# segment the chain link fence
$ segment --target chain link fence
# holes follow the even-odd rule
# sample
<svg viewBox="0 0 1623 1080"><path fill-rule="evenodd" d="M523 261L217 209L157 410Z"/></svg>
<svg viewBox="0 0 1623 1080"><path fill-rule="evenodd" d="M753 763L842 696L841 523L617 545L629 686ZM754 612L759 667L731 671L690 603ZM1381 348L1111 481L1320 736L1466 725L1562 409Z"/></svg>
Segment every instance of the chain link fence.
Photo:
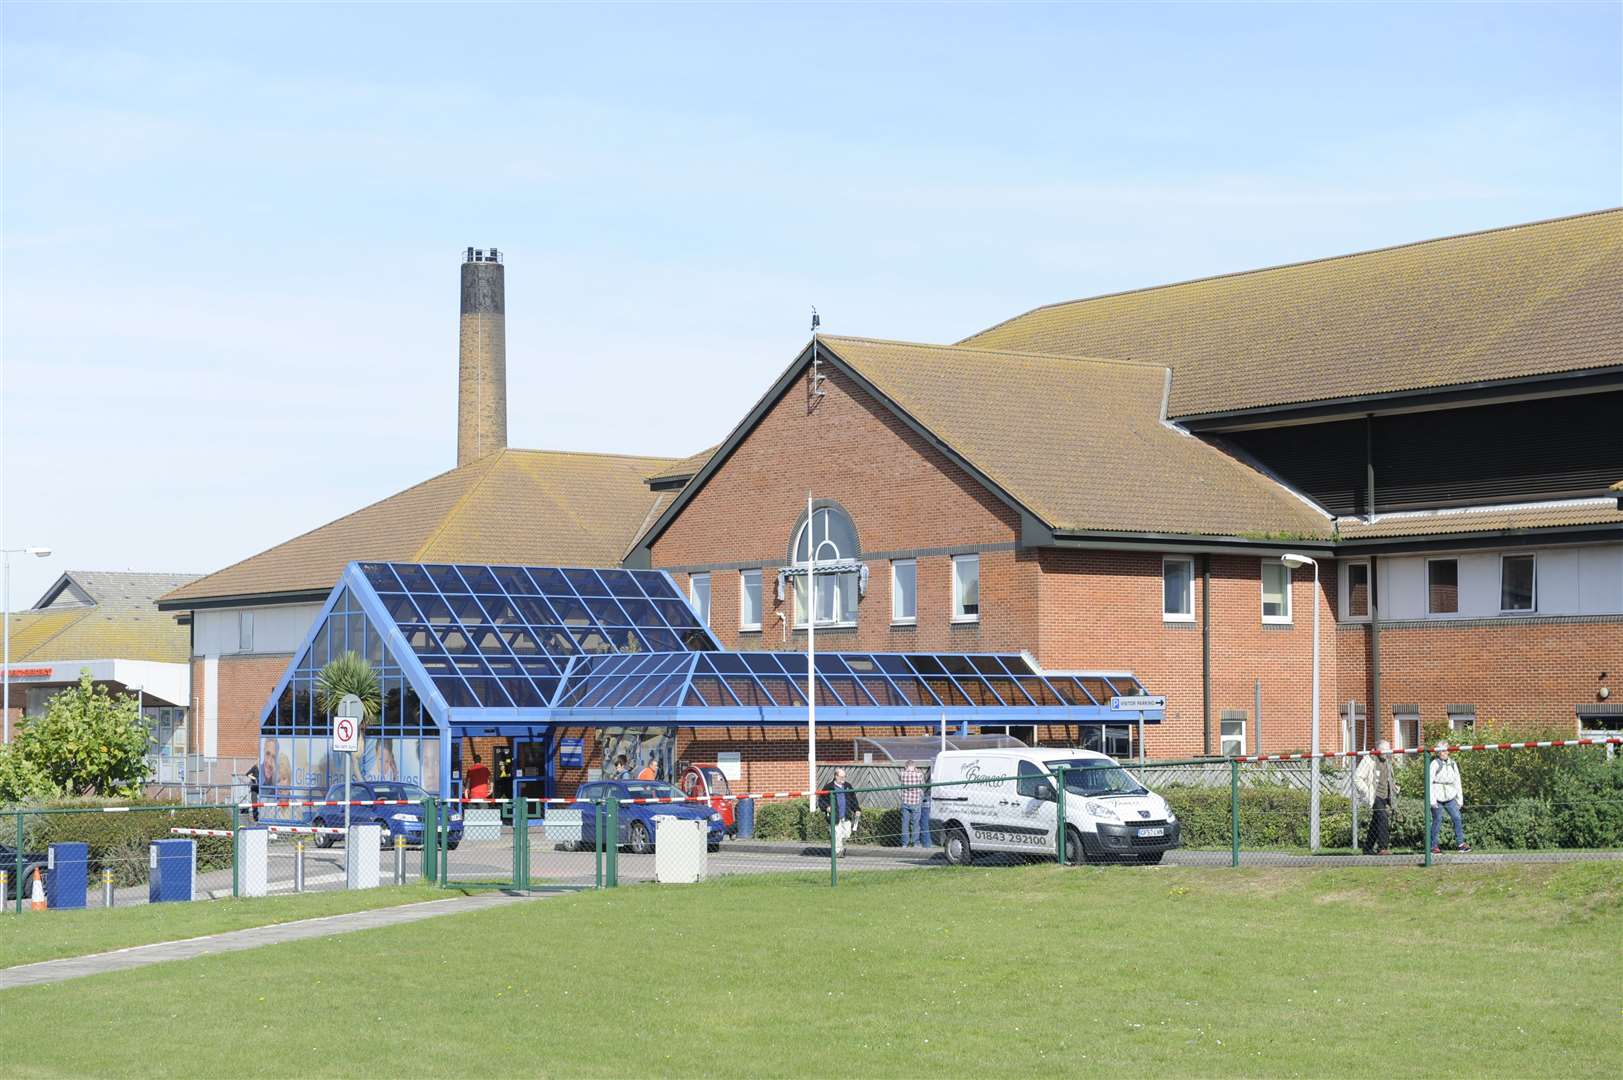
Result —
<svg viewBox="0 0 1623 1080"><path fill-rule="evenodd" d="M690 798L657 781L585 784L574 799L376 801L349 803L349 832L342 802L270 803L223 807L94 804L8 810L0 814L0 892L8 912L270 895L424 881L457 888L582 889L647 882L684 883L744 874L799 874L818 884L858 872L1031 862L1213 866L1404 864L1457 860L1623 858L1623 738L1462 745L1448 750L1321 755L1315 800L1313 764L1305 754L1142 764L1005 753L1017 769L990 776L965 767L899 771L894 783L857 785L843 767L827 770L816 792L788 791Z"/></svg>

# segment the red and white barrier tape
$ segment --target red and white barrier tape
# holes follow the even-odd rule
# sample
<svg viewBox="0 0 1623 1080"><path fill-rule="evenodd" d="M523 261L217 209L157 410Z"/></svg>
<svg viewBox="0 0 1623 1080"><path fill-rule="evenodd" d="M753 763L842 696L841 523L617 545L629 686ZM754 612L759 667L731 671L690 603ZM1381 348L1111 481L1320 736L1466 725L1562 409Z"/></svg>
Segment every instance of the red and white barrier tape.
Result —
<svg viewBox="0 0 1623 1080"><path fill-rule="evenodd" d="M1472 744L1450 744L1446 747L1449 752L1459 752L1591 746L1623 745L1623 737L1592 737L1578 739ZM1275 762L1311 760L1316 756L1309 752L1268 755L1241 755L1223 759L1242 763L1251 762ZM1322 760L1365 757L1375 754L1376 750L1321 752L1317 757ZM1434 750L1434 747L1413 747L1390 750L1394 756L1417 755Z"/></svg>
<svg viewBox="0 0 1623 1080"><path fill-rule="evenodd" d="M344 835L343 828L328 827L279 826L264 826L268 832L275 833L317 834ZM229 830L221 830L177 827L169 829L171 833L183 835L228 838L234 834Z"/></svg>

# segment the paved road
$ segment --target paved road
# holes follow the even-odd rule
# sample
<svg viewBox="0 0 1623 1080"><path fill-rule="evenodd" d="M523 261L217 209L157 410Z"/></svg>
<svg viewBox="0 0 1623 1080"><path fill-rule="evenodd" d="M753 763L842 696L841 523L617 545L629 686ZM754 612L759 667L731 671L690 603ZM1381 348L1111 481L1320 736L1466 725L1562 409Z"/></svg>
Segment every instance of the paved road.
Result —
<svg viewBox="0 0 1623 1080"><path fill-rule="evenodd" d="M81 957L66 958L0 969L0 990L39 985L81 977L136 968L162 962L254 948L265 945L316 938L493 907L548 895L540 892L530 896L495 893L471 895L245 929L179 941L151 944Z"/></svg>

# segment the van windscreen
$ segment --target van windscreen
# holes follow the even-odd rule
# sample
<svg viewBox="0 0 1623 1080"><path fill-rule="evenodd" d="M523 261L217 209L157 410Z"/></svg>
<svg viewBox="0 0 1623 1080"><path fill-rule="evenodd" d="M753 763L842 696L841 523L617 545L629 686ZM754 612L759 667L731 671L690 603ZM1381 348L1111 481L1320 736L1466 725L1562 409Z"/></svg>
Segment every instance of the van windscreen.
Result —
<svg viewBox="0 0 1623 1080"><path fill-rule="evenodd" d="M1085 758L1046 762L1049 770L1066 769L1065 784L1067 791L1085 796L1140 795L1148 792L1135 778L1113 760L1106 758Z"/></svg>

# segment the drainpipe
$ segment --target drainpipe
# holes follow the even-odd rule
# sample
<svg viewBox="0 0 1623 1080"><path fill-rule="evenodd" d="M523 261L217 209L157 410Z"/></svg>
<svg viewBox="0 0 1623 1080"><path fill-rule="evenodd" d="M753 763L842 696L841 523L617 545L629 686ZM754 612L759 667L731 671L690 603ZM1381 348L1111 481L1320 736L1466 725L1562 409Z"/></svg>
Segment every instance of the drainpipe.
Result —
<svg viewBox="0 0 1623 1080"><path fill-rule="evenodd" d="M1370 559L1369 589L1370 593L1370 672L1371 702L1368 722L1373 729L1371 742L1378 741L1381 721L1381 684L1380 639L1381 622L1378 580L1378 556L1372 555Z"/></svg>
<svg viewBox="0 0 1623 1080"><path fill-rule="evenodd" d="M1212 738L1211 658L1210 651L1210 573L1211 555L1205 553L1202 557L1201 610L1201 654L1202 672L1203 756L1212 756Z"/></svg>

